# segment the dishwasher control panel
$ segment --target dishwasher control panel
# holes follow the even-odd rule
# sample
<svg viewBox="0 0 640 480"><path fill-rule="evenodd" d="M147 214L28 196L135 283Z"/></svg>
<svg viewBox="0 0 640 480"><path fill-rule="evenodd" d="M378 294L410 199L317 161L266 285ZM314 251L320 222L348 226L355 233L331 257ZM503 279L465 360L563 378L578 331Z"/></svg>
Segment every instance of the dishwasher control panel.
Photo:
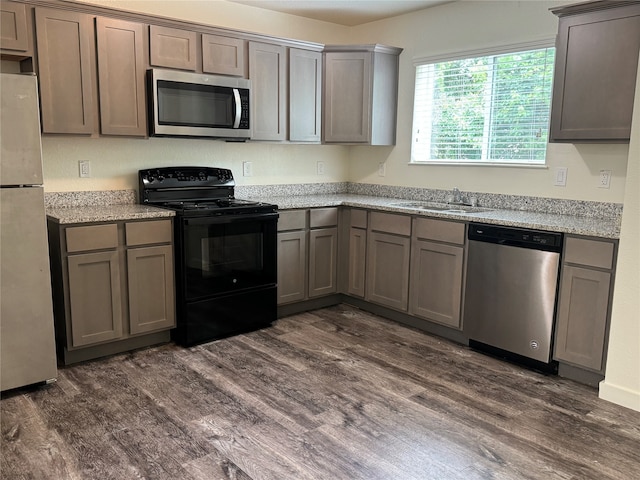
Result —
<svg viewBox="0 0 640 480"><path fill-rule="evenodd" d="M562 234L558 233L515 228L472 223L469 227L468 234L469 240L473 240L514 246L519 247L556 251L560 251L562 247Z"/></svg>

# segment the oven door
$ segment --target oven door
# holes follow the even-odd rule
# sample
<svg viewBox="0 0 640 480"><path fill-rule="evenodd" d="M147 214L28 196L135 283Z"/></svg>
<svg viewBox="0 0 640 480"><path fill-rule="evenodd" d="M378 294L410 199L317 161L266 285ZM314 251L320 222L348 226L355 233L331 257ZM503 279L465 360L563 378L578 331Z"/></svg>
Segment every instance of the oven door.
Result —
<svg viewBox="0 0 640 480"><path fill-rule="evenodd" d="M196 301L221 295L249 290L276 284L277 274L277 213L265 214L234 214L191 218L183 218L182 225L180 255L178 262L179 276L178 283L187 302Z"/></svg>

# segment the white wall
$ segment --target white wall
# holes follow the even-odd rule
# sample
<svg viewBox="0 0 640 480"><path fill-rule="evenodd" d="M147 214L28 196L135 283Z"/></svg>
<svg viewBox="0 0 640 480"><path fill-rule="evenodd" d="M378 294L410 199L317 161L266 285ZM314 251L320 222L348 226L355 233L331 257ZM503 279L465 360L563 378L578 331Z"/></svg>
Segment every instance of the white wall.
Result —
<svg viewBox="0 0 640 480"><path fill-rule="evenodd" d="M639 67L636 88L632 133L630 145L627 185L624 201L624 212L622 224L614 294L608 358L605 380L600 384L600 397L605 399L640 411L640 69Z"/></svg>
<svg viewBox="0 0 640 480"><path fill-rule="evenodd" d="M404 48L400 61L399 96L397 143L396 148L354 147L351 154L349 180L359 182L450 189L457 185L461 190L623 203L628 153L628 145L593 145L549 144L547 156L548 169L488 167L408 165L410 153L415 69L412 62L414 58L459 51L465 51L498 45L527 42L546 38L554 40L557 30L557 18L548 9L568 2L552 1L460 1L352 28L352 40L356 43L384 43ZM554 187L555 169L559 166L568 167L567 187ZM611 189L597 188L599 169L612 170ZM387 162L386 177L378 177L379 162Z"/></svg>

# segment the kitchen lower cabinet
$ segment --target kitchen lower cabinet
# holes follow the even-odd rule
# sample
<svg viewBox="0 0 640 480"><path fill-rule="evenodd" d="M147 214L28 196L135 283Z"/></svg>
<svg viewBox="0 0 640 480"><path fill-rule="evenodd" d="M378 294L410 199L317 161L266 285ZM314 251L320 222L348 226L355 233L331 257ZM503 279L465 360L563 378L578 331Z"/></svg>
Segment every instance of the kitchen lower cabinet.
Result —
<svg viewBox="0 0 640 480"><path fill-rule="evenodd" d="M349 209L345 218L348 218L348 245L345 246L348 249L346 261L348 265L346 276L346 284L345 291L350 295L362 298L365 298L366 272L367 234L367 221L368 215L366 210L358 209Z"/></svg>
<svg viewBox="0 0 640 480"><path fill-rule="evenodd" d="M67 256L70 312L73 321L71 330L73 347L80 347L121 338L123 334L120 280L121 275L118 259L118 253L115 249L111 251Z"/></svg>
<svg viewBox="0 0 640 480"><path fill-rule="evenodd" d="M408 307L411 230L411 217L407 216L377 212L371 212L369 220L369 228L367 234L366 293L364 298L368 301L406 312Z"/></svg>
<svg viewBox="0 0 640 480"><path fill-rule="evenodd" d="M278 226L278 305L302 301L337 293L338 208L327 208L281 211Z"/></svg>
<svg viewBox="0 0 640 480"><path fill-rule="evenodd" d="M96 20L97 56L99 83L100 133L104 135L137 136L143 137L147 135L145 88L144 26L138 23L99 17Z"/></svg>
<svg viewBox="0 0 640 480"><path fill-rule="evenodd" d="M613 282L616 246L614 242L566 236L561 274L557 312L554 356L556 360L604 374Z"/></svg>
<svg viewBox="0 0 640 480"><path fill-rule="evenodd" d="M423 218L414 218L412 239L410 305L409 312L415 316L461 330L461 311L464 271L465 223Z"/></svg>
<svg viewBox="0 0 640 480"><path fill-rule="evenodd" d="M165 339L169 339L168 331L175 326L175 317L172 219L117 222L94 224L60 225L52 220L48 221L56 335L60 361L66 364L114 353L158 342L159 336L144 336L166 331Z"/></svg>

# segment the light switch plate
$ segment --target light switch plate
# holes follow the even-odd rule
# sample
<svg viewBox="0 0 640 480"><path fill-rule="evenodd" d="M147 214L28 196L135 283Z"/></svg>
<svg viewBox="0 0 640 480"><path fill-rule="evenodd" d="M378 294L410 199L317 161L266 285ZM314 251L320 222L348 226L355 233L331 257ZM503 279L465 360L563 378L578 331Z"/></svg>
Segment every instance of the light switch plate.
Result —
<svg viewBox="0 0 640 480"><path fill-rule="evenodd" d="M248 177L252 176L253 175L253 171L252 162L245 161L247 162L243 162L243 176Z"/></svg>
<svg viewBox="0 0 640 480"><path fill-rule="evenodd" d="M557 167L555 170L555 181L554 185L557 186L566 186L567 176L568 172L568 168L566 167Z"/></svg>

